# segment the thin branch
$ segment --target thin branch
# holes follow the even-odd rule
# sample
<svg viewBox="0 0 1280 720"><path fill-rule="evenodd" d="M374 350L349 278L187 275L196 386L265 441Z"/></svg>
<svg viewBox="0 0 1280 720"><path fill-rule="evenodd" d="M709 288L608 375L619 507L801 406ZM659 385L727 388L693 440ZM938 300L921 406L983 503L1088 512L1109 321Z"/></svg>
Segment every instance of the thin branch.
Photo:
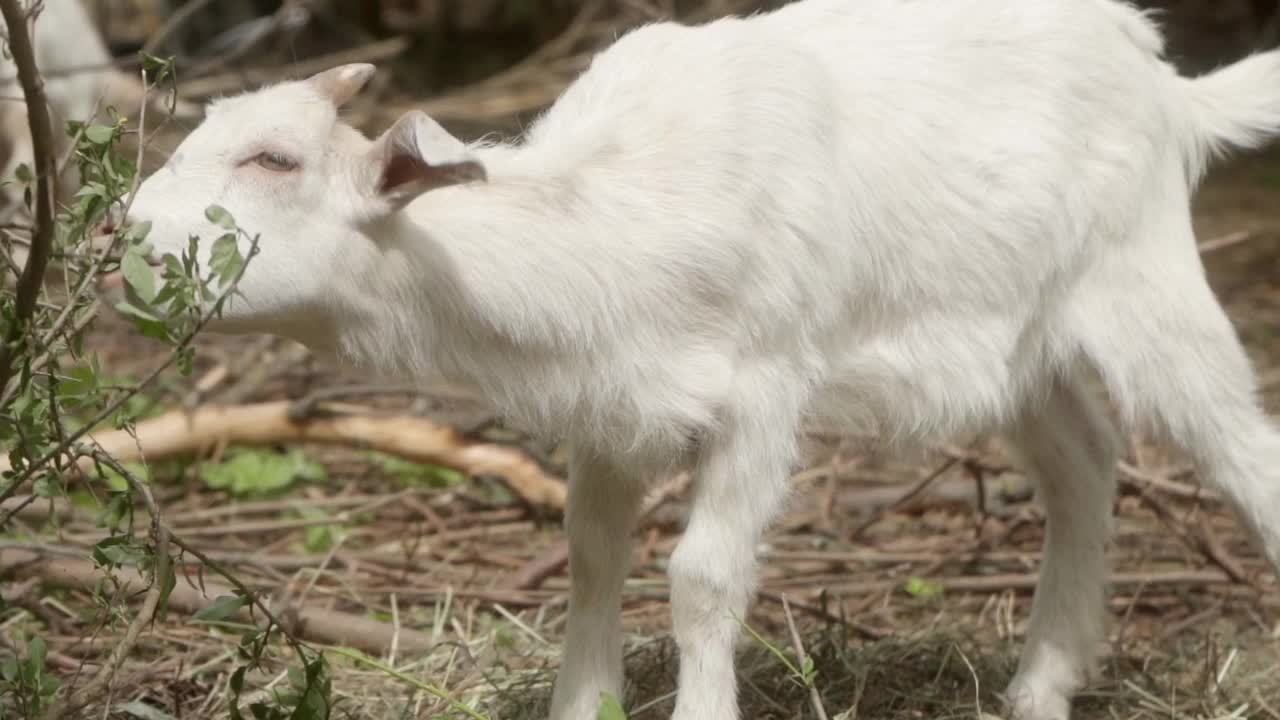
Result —
<svg viewBox="0 0 1280 720"><path fill-rule="evenodd" d="M879 522L885 515L898 509L923 492L934 482L953 467L960 463L960 459L956 457L951 457L926 476L892 503L881 507L867 520L861 525L854 529L849 537L855 538L860 537L867 530Z"/></svg>
<svg viewBox="0 0 1280 720"><path fill-rule="evenodd" d="M169 534L162 521L160 510L148 485L108 455L100 451L94 451L94 458L123 476L135 493L142 497L151 517L150 535L153 543L154 566L150 585L142 605L106 661L92 681L82 688L66 696L48 712L48 720L58 720L75 709L80 708L102 696L135 645L143 627L152 622L159 607L172 570L172 563L169 554Z"/></svg>
<svg viewBox="0 0 1280 720"><path fill-rule="evenodd" d="M117 232L112 238L111 242L93 262L71 295L64 308L40 341L40 348L50 348L71 318L80 300L89 292L93 282L107 262L113 258L123 236L122 232ZM138 147L135 162L135 173L119 217L126 218L135 198L141 182L143 155L145 147L146 110L152 86L148 83L144 70L141 74L143 95L139 110ZM77 320L76 325L82 329L96 313L96 299L87 312ZM15 386L4 389L0 398L0 408L6 407L17 390ZM83 132L82 127L72 142L77 144ZM47 354L36 362L41 365L49 359ZM92 252L92 239L90 238L90 249Z"/></svg>
<svg viewBox="0 0 1280 720"><path fill-rule="evenodd" d="M12 375L16 348L34 312L52 249L55 227L53 220L53 196L56 173L53 133L44 86L36 65L31 35L27 23L28 15L16 0L0 0L0 10L9 31L9 44L26 101L29 127L32 140L37 182L35 229L26 265L17 285L14 314L0 349L0 389L6 388Z"/></svg>
<svg viewBox="0 0 1280 720"><path fill-rule="evenodd" d="M828 716L822 701L820 693L807 672L808 661L799 632L796 625L787 596L783 594L781 598L785 617L799 665L803 675L803 679L809 691L810 701L818 720L828 720Z"/></svg>

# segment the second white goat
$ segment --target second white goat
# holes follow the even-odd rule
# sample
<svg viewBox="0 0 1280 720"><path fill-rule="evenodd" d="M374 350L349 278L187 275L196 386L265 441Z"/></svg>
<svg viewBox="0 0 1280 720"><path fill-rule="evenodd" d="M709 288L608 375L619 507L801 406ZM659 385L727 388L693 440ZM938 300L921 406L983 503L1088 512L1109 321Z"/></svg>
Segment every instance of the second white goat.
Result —
<svg viewBox="0 0 1280 720"><path fill-rule="evenodd" d="M1007 694L1018 720L1064 720L1090 672L1103 631L1106 540L1113 494L1116 433L1081 378L1096 369L1128 423L1151 422L1192 453L1200 475L1236 503L1272 561L1280 561L1280 433L1255 400L1254 375L1233 329L1206 282L1191 225L1189 198L1217 150L1256 146L1280 132L1280 53L1258 54L1200 79L1181 78L1162 57L1162 36L1148 17L1115 0L800 0L777 11L690 27L662 22L628 33L605 51L516 144L463 144L421 113L410 112L372 141L339 120L338 112L374 71L358 64L218 101L166 165L141 186L130 221L150 221L156 252L181 254L189 233L218 236L201 213L217 202L262 243L218 329L286 335L341 359L423 380L439 375L471 385L522 426L568 441L572 449L567 525L572 583L566 648L550 711L554 720L593 719L602 692L623 692L621 594L637 507L652 476L690 468L696 479L692 517L669 566L675 637L681 655L675 720L736 720L734 646L756 582L755 545L787 499L801 423L815 417L899 445L925 444L963 433L999 429L1038 481L1049 524L1044 562L1022 661Z"/></svg>

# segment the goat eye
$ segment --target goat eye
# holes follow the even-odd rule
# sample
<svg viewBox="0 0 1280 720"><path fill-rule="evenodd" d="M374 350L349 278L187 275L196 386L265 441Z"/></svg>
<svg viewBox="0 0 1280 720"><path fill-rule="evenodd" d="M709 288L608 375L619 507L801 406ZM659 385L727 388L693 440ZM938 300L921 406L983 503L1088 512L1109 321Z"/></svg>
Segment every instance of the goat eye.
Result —
<svg viewBox="0 0 1280 720"><path fill-rule="evenodd" d="M258 165L268 170L276 172L288 172L298 168L298 163L291 158L281 153L275 152L263 152L254 158L254 162Z"/></svg>

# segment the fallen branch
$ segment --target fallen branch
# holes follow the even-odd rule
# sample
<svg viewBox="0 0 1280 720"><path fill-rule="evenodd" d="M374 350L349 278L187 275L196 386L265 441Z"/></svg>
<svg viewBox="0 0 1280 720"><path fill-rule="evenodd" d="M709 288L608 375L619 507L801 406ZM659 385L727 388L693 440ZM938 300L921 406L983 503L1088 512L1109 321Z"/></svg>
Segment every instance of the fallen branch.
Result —
<svg viewBox="0 0 1280 720"><path fill-rule="evenodd" d="M375 654L384 654L390 646L395 633L393 628L387 624L358 615L338 611L303 607L292 613L280 613L297 619L288 630L297 636L316 643L346 646ZM101 572L91 561L68 557L63 553L54 554L43 548L26 549L0 548L0 574L18 578L39 578L43 584L61 588L92 592L101 579ZM205 607L218 597L236 595L234 588L207 580L203 582L204 593L181 575L168 600L168 607L192 614ZM397 645L402 653L424 652L430 648L430 638L423 633L401 627ZM120 569L115 574L121 585L138 589L147 586L147 579L134 570ZM240 609L237 619L242 622L253 622L251 608Z"/></svg>
<svg viewBox="0 0 1280 720"><path fill-rule="evenodd" d="M178 410L138 423L132 433L125 431L91 433L92 439L106 453L123 463L143 459L152 462L172 456L197 454L223 444L266 445L288 442L316 442L380 451L412 461L449 467L472 476L492 475L503 479L525 502L538 507L563 511L566 494L566 484L546 474L535 462L514 448L473 440L451 429L414 415L375 415L359 409L336 411L323 405L299 420L291 417L291 403L285 401L239 406L205 406L190 414ZM92 471L92 458L80 458L80 470ZM0 459L0 472L9 469L8 459Z"/></svg>

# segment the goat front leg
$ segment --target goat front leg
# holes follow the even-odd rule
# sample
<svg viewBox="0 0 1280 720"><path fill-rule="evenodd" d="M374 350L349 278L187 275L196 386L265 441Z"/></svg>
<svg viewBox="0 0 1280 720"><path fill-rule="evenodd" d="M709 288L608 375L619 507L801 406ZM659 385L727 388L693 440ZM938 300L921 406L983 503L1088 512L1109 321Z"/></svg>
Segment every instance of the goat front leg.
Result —
<svg viewBox="0 0 1280 720"><path fill-rule="evenodd" d="M570 547L569 569L571 585L565 651L553 694L551 720L594 720L597 716L602 692L609 692L622 701L623 670L622 665L621 592L629 565L632 532L644 487L642 482L584 451L574 450L571 457L568 482L569 486L565 523Z"/></svg>
<svg viewBox="0 0 1280 720"><path fill-rule="evenodd" d="M697 487L688 527L669 564L674 632L679 651L679 680L674 720L737 720L739 716L733 651L756 581L755 547L768 524L781 508L787 495L789 468L795 456L793 426L784 422L770 431L762 426L772 416L767 412L744 423L728 422L720 429L723 434L704 447L696 479Z"/></svg>

